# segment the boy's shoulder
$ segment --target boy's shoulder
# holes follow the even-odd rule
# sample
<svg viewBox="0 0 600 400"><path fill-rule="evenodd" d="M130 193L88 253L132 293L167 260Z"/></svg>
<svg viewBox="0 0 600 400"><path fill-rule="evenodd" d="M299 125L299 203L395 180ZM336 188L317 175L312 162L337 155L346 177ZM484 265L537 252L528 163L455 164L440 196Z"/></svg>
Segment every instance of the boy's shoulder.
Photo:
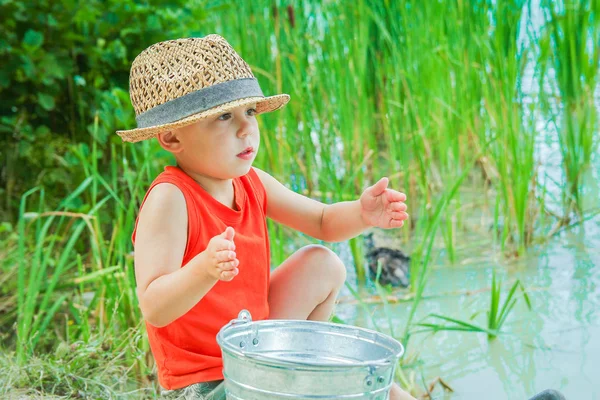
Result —
<svg viewBox="0 0 600 400"><path fill-rule="evenodd" d="M145 200L143 209L154 209L158 212L166 207L171 207L179 205L185 206L185 198L181 189L175 184L171 182L158 182L149 189Z"/></svg>
<svg viewBox="0 0 600 400"><path fill-rule="evenodd" d="M171 236L180 235L180 228L187 226L187 207L183 192L175 185L171 183L165 182L154 185L147 194L140 208L132 236L132 240L135 246L138 233L142 233L143 243L145 239L158 235L163 235L167 232L173 235L166 235Z"/></svg>

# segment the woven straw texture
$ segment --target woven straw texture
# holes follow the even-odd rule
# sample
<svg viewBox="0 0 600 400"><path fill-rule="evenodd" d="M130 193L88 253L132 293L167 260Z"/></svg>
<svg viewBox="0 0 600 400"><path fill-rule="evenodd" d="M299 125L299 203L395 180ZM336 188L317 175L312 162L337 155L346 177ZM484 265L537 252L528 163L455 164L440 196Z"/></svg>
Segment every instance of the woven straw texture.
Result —
<svg viewBox="0 0 600 400"><path fill-rule="evenodd" d="M132 64L130 75L130 93L131 101L137 116L157 106L185 95L216 84L242 78L255 78L250 68L225 39L218 35L214 34L199 38L188 38L165 41L154 44L138 55ZM289 95L281 94L276 96L243 98L226 103L168 124L128 130L117 131L118 135L126 142L136 142L154 137L157 133L184 126L239 106L255 103L257 114L273 111L283 107L289 100Z"/></svg>

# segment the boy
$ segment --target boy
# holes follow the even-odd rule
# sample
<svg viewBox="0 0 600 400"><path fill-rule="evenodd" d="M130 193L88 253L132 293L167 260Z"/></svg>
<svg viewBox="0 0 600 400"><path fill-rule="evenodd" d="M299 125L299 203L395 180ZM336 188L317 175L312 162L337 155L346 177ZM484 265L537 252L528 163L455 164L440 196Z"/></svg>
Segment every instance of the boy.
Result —
<svg viewBox="0 0 600 400"><path fill-rule="evenodd" d="M255 115L282 108L290 100L287 94L264 97L248 65L223 38L215 34L201 38L181 39L158 43L143 51L132 63L130 82L131 100L136 112L137 129L116 132L126 141L133 142L156 137L162 148L174 154L177 167L168 166L152 183L143 201L132 238L135 248L135 270L139 303L146 322L151 348L156 361L160 384L169 391L195 398L223 398L221 351L216 342L216 333L243 308L248 309L254 319L306 319L327 321L332 313L336 297L345 280L345 266L335 254L323 246L307 246L297 251L270 274L269 243L266 224L266 216L320 240L334 242L352 238L369 227L400 228L407 218L405 195L387 188L388 181L385 177L363 192L359 200L327 205L292 192L264 171L251 167L261 142ZM390 399L412 399L395 384Z"/></svg>

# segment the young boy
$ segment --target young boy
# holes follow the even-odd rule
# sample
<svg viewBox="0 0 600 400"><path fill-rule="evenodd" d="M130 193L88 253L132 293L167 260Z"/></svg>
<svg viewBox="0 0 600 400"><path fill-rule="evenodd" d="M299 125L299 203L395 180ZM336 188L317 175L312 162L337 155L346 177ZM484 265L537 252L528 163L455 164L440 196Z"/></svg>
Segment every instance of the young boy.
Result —
<svg viewBox="0 0 600 400"><path fill-rule="evenodd" d="M261 143L256 115L282 108L289 100L288 94L264 97L248 65L221 36L210 35L203 38L181 39L158 43L143 51L133 62L130 79L131 99L136 112L138 129L116 132L126 141L133 142L156 137L161 147L175 155L177 166L168 166L152 183L143 201L132 238L135 248L135 270L139 303L146 322L150 344L157 365L160 384L170 393L198 398L224 398L221 351L216 342L216 333L242 309L248 309L254 319L305 319L327 321L330 317L339 291L345 280L345 268L338 256L323 246L311 245L298 250L271 273L266 217L321 240L332 242L347 240L374 226L382 228L400 228L407 218L404 194L387 188L388 181L385 177L364 191L358 200L327 205L292 192L267 173L251 166ZM390 399L412 399L395 384Z"/></svg>

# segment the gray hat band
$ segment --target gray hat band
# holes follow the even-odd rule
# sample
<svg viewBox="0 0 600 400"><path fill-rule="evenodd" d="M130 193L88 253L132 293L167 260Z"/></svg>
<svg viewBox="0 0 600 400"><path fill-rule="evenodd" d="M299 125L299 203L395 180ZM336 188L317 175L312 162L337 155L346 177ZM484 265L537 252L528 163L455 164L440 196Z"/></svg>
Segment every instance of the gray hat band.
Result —
<svg viewBox="0 0 600 400"><path fill-rule="evenodd" d="M193 92L154 107L140 114L136 118L138 128L144 128L172 123L181 119L212 108L228 102L250 97L264 97L264 96L256 78L242 78L216 84Z"/></svg>

